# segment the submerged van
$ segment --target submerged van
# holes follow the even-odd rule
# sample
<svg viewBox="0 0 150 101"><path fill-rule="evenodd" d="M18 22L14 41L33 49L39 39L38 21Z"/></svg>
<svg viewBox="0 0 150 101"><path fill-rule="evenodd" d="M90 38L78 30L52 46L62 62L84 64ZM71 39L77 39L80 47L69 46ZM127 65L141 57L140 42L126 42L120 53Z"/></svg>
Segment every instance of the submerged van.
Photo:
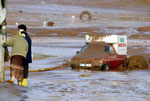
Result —
<svg viewBox="0 0 150 101"><path fill-rule="evenodd" d="M77 54L73 57L71 59L70 65L72 69L85 69L102 70L116 70L123 62L124 58L128 57L127 56L126 54L127 50L127 40L126 36L118 35L100 36L96 36L96 37L88 35L86 39L86 44L82 47L80 51L77 51ZM92 38L93 37L95 38Z"/></svg>

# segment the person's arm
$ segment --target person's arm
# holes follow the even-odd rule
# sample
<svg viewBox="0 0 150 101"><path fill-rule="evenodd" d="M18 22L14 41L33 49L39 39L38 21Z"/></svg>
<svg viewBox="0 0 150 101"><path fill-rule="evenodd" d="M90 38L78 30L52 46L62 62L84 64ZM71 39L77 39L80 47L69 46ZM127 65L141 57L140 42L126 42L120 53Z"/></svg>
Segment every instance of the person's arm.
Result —
<svg viewBox="0 0 150 101"><path fill-rule="evenodd" d="M13 46L13 37L9 40L8 40L2 44L3 47L10 46L10 47Z"/></svg>

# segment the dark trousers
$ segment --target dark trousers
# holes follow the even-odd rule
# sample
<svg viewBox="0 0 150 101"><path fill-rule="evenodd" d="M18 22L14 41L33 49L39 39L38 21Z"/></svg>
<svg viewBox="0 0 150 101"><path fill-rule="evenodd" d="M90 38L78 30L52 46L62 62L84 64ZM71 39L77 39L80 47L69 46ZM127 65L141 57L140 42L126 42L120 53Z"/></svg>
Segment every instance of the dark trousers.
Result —
<svg viewBox="0 0 150 101"><path fill-rule="evenodd" d="M28 77L29 65L29 63L25 63L24 68L24 74L23 78L27 79Z"/></svg>

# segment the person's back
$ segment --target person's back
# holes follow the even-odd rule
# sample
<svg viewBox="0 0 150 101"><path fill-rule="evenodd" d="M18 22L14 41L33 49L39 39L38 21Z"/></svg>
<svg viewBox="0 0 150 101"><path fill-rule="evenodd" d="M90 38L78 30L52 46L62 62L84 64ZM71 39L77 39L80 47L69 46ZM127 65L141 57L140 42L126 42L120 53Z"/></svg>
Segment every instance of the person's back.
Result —
<svg viewBox="0 0 150 101"><path fill-rule="evenodd" d="M11 46L12 46L12 49L11 56L16 55L21 55L25 57L25 59L28 51L28 44L26 40L21 36L17 35L14 35L12 38L5 43L4 44L4 45Z"/></svg>

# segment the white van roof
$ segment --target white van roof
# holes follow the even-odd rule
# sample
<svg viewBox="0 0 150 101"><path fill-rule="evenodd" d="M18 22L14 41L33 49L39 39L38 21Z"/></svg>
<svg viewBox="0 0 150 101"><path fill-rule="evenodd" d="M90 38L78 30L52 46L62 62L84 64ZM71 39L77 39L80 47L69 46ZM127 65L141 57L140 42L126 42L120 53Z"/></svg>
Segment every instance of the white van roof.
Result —
<svg viewBox="0 0 150 101"><path fill-rule="evenodd" d="M113 44L113 45L115 49L119 56L120 55L127 55L127 36L125 35L86 35L85 37L86 39L86 43L99 42L103 42Z"/></svg>

